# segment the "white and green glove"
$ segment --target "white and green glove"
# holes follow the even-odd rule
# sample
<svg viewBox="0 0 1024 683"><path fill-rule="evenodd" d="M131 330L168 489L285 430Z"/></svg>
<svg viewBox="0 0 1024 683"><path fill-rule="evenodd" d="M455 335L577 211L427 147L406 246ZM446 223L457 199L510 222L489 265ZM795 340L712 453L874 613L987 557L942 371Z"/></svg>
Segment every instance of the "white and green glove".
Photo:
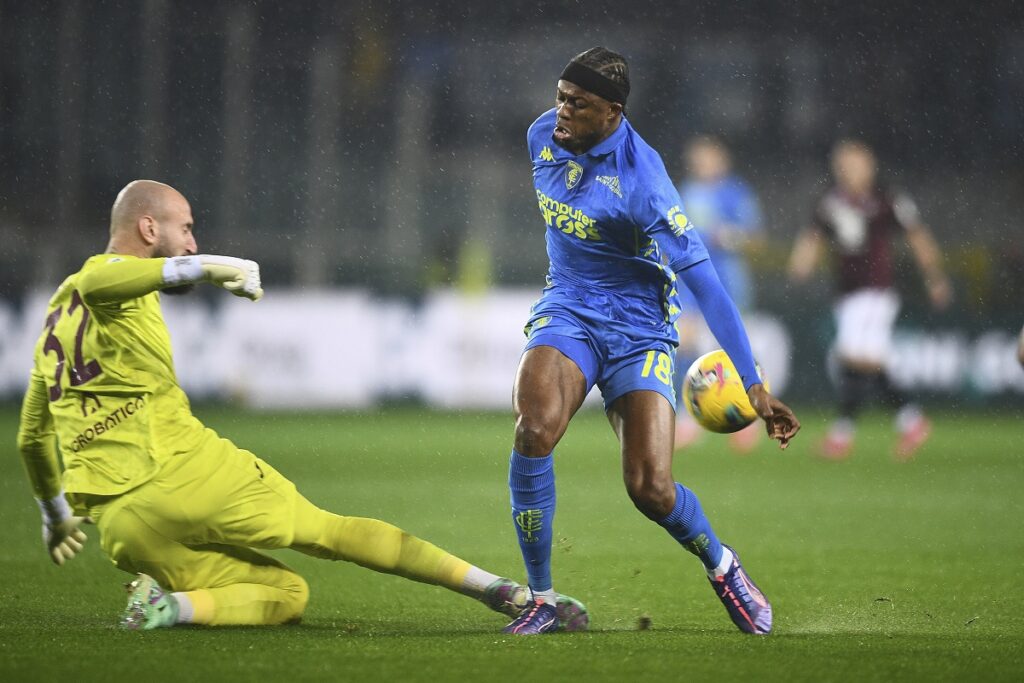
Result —
<svg viewBox="0 0 1024 683"><path fill-rule="evenodd" d="M226 256L202 254L198 255L167 258L163 267L163 284L168 287L201 282L209 282L225 289L235 295L258 301L263 295L258 264L254 261Z"/></svg>
<svg viewBox="0 0 1024 683"><path fill-rule="evenodd" d="M59 566L76 556L82 550L88 536L79 528L82 524L93 522L89 517L74 516L64 496L63 490L56 497L45 500L36 500L43 518L42 537L53 562Z"/></svg>

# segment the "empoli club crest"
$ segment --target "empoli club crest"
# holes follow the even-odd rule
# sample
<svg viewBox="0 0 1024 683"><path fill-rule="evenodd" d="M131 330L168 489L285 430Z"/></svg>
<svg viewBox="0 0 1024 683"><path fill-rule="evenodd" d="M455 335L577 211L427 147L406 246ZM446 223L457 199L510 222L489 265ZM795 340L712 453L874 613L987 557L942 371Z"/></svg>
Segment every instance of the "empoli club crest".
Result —
<svg viewBox="0 0 1024 683"><path fill-rule="evenodd" d="M565 179L566 188L571 190L577 185L582 177L583 169L579 163L570 160L567 164Z"/></svg>
<svg viewBox="0 0 1024 683"><path fill-rule="evenodd" d="M515 516L515 520L520 529L520 537L523 542L528 543L536 543L539 539L538 535L543 529L543 515L544 511L540 509L528 509L521 512Z"/></svg>

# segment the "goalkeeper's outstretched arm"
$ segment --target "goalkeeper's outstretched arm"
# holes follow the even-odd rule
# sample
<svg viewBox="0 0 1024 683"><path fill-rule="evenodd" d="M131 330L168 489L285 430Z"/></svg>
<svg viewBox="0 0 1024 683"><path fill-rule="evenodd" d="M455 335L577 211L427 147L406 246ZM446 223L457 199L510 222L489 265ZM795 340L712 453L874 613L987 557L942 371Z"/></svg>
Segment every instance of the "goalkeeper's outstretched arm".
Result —
<svg viewBox="0 0 1024 683"><path fill-rule="evenodd" d="M87 518L73 515L67 502L60 484L60 466L57 458L53 420L49 409L48 392L42 376L33 369L23 402L17 438L17 446L42 517L42 534L44 543L53 562L60 565L80 552L87 538L80 526L91 521Z"/></svg>
<svg viewBox="0 0 1024 683"><path fill-rule="evenodd" d="M256 301L263 295L258 264L254 261L224 256L202 254L169 258L129 259L112 261L88 272L79 279L78 290L87 305L113 303L134 299L160 289L208 281L237 295Z"/></svg>

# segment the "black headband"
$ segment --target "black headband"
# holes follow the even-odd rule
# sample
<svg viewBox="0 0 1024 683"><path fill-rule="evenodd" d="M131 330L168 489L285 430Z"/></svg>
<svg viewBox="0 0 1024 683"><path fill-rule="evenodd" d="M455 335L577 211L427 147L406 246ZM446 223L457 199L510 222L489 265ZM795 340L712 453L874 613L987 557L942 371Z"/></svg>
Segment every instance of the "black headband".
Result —
<svg viewBox="0 0 1024 683"><path fill-rule="evenodd" d="M597 71L577 62L570 61L561 74L560 79L574 84L609 101L625 105L629 91L629 86L617 83Z"/></svg>

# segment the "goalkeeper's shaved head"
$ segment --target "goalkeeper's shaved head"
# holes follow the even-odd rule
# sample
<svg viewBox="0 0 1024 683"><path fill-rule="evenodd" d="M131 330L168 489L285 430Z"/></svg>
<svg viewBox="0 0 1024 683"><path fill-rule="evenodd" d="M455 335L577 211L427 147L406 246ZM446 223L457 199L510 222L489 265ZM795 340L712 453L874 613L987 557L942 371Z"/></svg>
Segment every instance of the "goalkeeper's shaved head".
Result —
<svg viewBox="0 0 1024 683"><path fill-rule="evenodd" d="M111 209L110 232L112 237L119 231L134 227L140 217L149 216L159 221L165 219L176 203L187 202L182 194L169 185L151 180L134 180L126 185L118 194Z"/></svg>
<svg viewBox="0 0 1024 683"><path fill-rule="evenodd" d="M171 257L197 253L197 248L192 234L193 220L190 205L185 197L177 190L166 184L151 180L136 180L127 184L118 194L111 208L110 221L110 242L107 252L127 254L142 257Z"/></svg>

